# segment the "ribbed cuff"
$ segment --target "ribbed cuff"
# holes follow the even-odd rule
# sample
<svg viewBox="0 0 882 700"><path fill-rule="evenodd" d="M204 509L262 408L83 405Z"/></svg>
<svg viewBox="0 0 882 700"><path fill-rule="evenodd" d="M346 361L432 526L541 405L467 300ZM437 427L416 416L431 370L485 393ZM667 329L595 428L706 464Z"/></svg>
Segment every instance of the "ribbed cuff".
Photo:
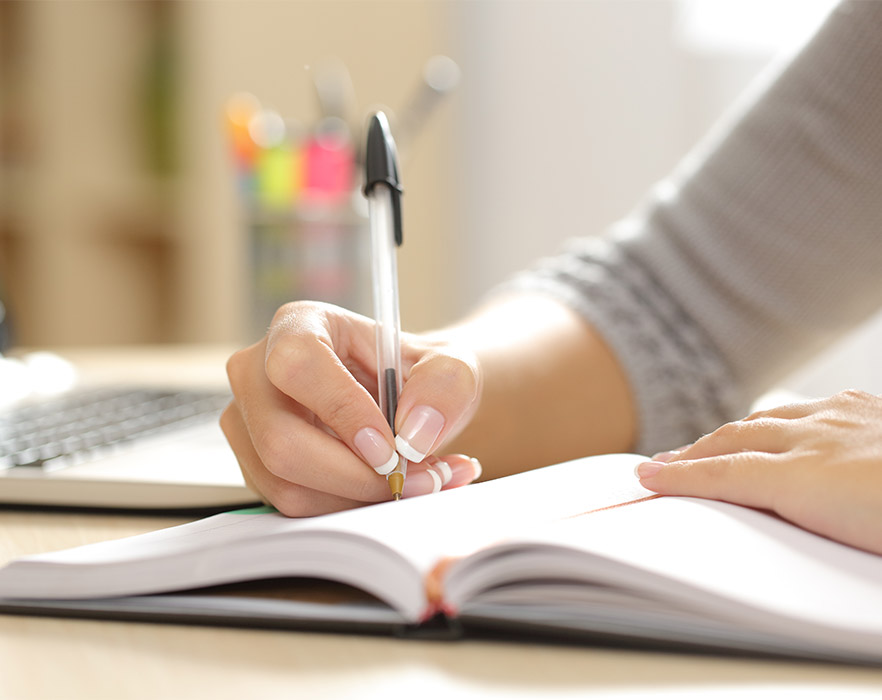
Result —
<svg viewBox="0 0 882 700"><path fill-rule="evenodd" d="M532 270L522 273L499 289L507 291L529 291L547 294L567 305L587 320L609 345L621 364L633 391L638 410L638 440L633 450L644 455L689 443L725 422L743 415L749 404L737 391L731 375L720 355L695 324L636 261L625 258L623 252L594 240L578 242L578 248L541 262Z"/></svg>

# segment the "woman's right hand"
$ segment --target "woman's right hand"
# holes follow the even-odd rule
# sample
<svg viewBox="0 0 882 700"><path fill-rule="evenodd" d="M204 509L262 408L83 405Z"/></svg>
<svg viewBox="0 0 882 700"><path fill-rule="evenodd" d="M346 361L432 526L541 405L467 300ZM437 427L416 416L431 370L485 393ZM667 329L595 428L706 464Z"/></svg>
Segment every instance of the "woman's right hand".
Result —
<svg viewBox="0 0 882 700"><path fill-rule="evenodd" d="M464 427L474 413L481 396L482 372L475 354L448 341L407 334L402 335L402 363L403 385L396 416L396 439L378 406L375 322L338 307L315 302L292 302L279 309L264 340L231 356L227 368L234 399L221 416L221 426L239 462L247 484L266 501L288 516L310 516L392 499L385 477L401 453L410 460L403 496L410 497L464 485L481 476L478 462L462 455L432 456L437 447Z"/></svg>

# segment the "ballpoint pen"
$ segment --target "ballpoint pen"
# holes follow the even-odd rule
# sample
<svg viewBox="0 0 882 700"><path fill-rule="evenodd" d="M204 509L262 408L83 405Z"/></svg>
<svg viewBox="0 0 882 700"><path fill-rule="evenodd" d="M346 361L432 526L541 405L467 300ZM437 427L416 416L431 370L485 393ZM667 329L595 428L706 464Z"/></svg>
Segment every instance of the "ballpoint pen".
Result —
<svg viewBox="0 0 882 700"><path fill-rule="evenodd" d="M384 112L376 112L369 120L365 154L365 178L364 193L368 200L371 237L373 292L376 326L379 404L394 434L397 405L402 383L401 374L400 323L397 272L397 248L402 242L401 194L395 145ZM395 500L400 499L407 470L407 459L399 456L397 466L388 474L387 479Z"/></svg>

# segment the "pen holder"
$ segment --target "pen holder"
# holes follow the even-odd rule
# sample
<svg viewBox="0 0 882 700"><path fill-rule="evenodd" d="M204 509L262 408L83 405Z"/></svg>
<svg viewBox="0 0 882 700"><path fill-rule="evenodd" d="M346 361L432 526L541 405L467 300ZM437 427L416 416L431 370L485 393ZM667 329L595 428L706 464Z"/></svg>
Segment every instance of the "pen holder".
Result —
<svg viewBox="0 0 882 700"><path fill-rule="evenodd" d="M360 206L361 192L353 192L346 202L333 205L301 204L284 211L261 206L253 207L249 215L248 227L251 301L247 327L252 337L260 337L265 333L277 308L290 301L301 300L325 301L364 314L370 314L370 237L365 208Z"/></svg>
<svg viewBox="0 0 882 700"><path fill-rule="evenodd" d="M244 234L247 239L250 301L246 329L250 337L262 337L278 307L293 300L312 300L332 303L360 313L370 314L370 238L366 200L360 192L356 152L348 128L340 119L324 119L309 131L283 119L278 113L262 108L255 97L244 93L231 98L227 106L227 124L242 205Z"/></svg>

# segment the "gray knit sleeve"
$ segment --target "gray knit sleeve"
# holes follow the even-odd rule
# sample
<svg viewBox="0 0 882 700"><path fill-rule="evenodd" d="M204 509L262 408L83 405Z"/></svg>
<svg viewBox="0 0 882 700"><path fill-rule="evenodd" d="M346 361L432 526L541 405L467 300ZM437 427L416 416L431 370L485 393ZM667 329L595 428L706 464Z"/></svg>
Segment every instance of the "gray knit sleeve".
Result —
<svg viewBox="0 0 882 700"><path fill-rule="evenodd" d="M640 436L635 449L645 454L686 443L726 421L743 415L753 398L882 306L882 2L858 0L840 5L817 34L786 68L766 77L630 217L613 227L604 237L574 241L557 256L543 260L506 286L549 293L573 307L600 332L621 361L637 401Z"/></svg>

